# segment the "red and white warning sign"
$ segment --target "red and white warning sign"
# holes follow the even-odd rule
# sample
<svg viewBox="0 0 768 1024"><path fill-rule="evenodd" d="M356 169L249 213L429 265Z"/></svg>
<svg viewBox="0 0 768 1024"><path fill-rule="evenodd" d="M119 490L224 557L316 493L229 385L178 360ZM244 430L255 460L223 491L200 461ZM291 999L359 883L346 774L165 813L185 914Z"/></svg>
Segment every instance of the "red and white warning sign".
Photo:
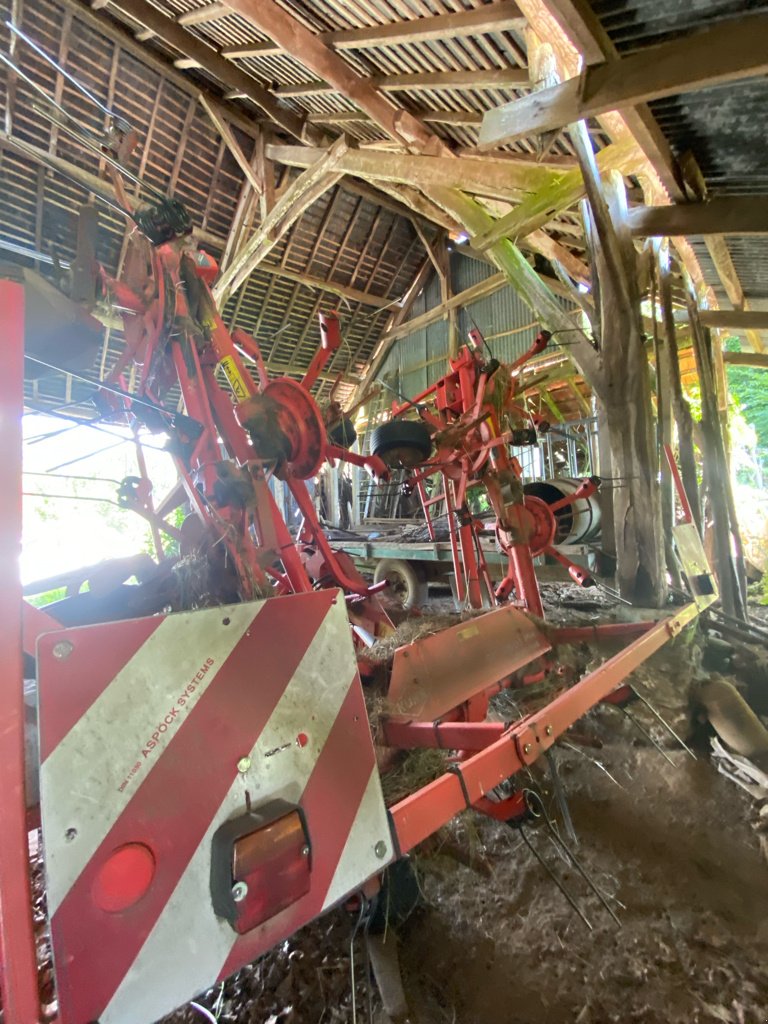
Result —
<svg viewBox="0 0 768 1024"><path fill-rule="evenodd" d="M200 611L65 630L43 635L38 644L42 822L55 968L62 1024L142 1024L153 1021L251 960L354 890L392 859L393 849L344 602L337 591L322 591ZM234 884L220 896L217 915L211 888L224 877ZM231 898L232 917L220 909Z"/></svg>

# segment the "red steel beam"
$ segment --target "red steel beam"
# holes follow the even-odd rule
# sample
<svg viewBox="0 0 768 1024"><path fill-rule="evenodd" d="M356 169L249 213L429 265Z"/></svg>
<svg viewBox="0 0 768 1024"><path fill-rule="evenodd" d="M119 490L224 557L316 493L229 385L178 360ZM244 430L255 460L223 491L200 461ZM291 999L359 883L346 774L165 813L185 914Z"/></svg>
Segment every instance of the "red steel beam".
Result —
<svg viewBox="0 0 768 1024"><path fill-rule="evenodd" d="M385 744L403 749L420 748L441 748L453 750L482 750L504 733L506 726L503 722L422 722L387 719L382 723Z"/></svg>
<svg viewBox="0 0 768 1024"><path fill-rule="evenodd" d="M3 786L0 802L0 939L3 967L3 1007L5 1019L14 1024L35 1024L39 1019L39 1002L30 888L24 769L24 726L22 636L22 589L19 574L22 519L22 482L21 471L23 394L24 320L25 293L23 285L0 279L0 335L4 349L3 370L0 376L0 446L4 459L4 478L0 493L0 562L3 584L0 590L0 643L3 654L3 670L0 674L0 706L2 710L2 728L0 732L0 770Z"/></svg>
<svg viewBox="0 0 768 1024"><path fill-rule="evenodd" d="M622 680L698 616L696 604L689 604L672 617L662 621L545 707L508 729L493 743L434 781L396 804L389 810L401 853L406 853L464 809L480 801L485 794L526 766L531 764L587 711L616 688Z"/></svg>

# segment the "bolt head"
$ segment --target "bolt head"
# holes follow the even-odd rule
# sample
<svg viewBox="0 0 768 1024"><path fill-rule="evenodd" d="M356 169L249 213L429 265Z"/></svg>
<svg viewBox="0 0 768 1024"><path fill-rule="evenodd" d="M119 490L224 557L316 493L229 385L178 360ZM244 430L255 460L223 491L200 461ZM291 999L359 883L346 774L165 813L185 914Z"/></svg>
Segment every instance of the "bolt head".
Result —
<svg viewBox="0 0 768 1024"><path fill-rule="evenodd" d="M307 857L308 857L310 853L310 848L306 845L302 848L301 852L302 856Z"/></svg>
<svg viewBox="0 0 768 1024"><path fill-rule="evenodd" d="M251 758L248 756L244 756L238 760L237 765L237 769L240 774L245 774L251 767Z"/></svg>
<svg viewBox="0 0 768 1024"><path fill-rule="evenodd" d="M551 736L553 733L553 728L551 725L547 725L545 729L545 732L547 736Z"/></svg>
<svg viewBox="0 0 768 1024"><path fill-rule="evenodd" d="M386 856L387 852L387 845L382 839L375 844L374 849L375 854L378 859L382 859Z"/></svg>
<svg viewBox="0 0 768 1024"><path fill-rule="evenodd" d="M232 887L231 894L234 902L242 902L246 897L248 893L248 887L246 883L238 880Z"/></svg>
<svg viewBox="0 0 768 1024"><path fill-rule="evenodd" d="M54 657L59 660L64 660L70 655L73 649L73 644L68 641L58 641L53 647L52 652Z"/></svg>
<svg viewBox="0 0 768 1024"><path fill-rule="evenodd" d="M530 753L532 748L530 743L526 743L523 748L524 754L528 754Z"/></svg>

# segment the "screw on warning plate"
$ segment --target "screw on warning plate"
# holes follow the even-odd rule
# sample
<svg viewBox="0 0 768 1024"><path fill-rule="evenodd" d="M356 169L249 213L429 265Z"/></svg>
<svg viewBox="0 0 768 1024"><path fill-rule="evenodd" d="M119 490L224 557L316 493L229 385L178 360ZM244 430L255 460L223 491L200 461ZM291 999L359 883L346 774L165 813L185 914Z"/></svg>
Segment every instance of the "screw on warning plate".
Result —
<svg viewBox="0 0 768 1024"><path fill-rule="evenodd" d="M234 902L242 902L246 897L248 893L248 887L246 883L238 880L233 886L231 892L232 898Z"/></svg>
<svg viewBox="0 0 768 1024"><path fill-rule="evenodd" d="M384 841L380 840L375 844L374 848L374 852L377 858L382 859L384 858L387 852L387 846Z"/></svg>
<svg viewBox="0 0 768 1024"><path fill-rule="evenodd" d="M71 653L73 649L73 644L68 641L59 641L53 646L52 651L53 656L57 659L62 660L66 659Z"/></svg>
<svg viewBox="0 0 768 1024"><path fill-rule="evenodd" d="M250 769L251 765L251 758L248 756L244 756L238 760L237 765L237 769L240 774L245 774Z"/></svg>
<svg viewBox="0 0 768 1024"><path fill-rule="evenodd" d="M305 845L302 849L301 852L302 856L306 857L310 855L310 850L309 846Z"/></svg>

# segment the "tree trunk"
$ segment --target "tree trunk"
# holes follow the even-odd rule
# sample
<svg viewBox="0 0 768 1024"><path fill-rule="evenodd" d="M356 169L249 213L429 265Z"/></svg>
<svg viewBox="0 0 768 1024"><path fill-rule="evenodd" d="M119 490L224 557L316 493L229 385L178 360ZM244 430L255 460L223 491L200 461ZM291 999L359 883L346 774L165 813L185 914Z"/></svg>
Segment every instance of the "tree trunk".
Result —
<svg viewBox="0 0 768 1024"><path fill-rule="evenodd" d="M636 253L626 225L626 201L620 176L614 177L606 188L598 175L591 144L582 122L570 128L584 179L594 227L589 236L593 271L592 278L600 281L601 370L598 393L605 408L611 450L613 482L613 513L617 558L617 581L621 596L636 603L660 607L666 599L664 540L648 362L643 337Z"/></svg>

